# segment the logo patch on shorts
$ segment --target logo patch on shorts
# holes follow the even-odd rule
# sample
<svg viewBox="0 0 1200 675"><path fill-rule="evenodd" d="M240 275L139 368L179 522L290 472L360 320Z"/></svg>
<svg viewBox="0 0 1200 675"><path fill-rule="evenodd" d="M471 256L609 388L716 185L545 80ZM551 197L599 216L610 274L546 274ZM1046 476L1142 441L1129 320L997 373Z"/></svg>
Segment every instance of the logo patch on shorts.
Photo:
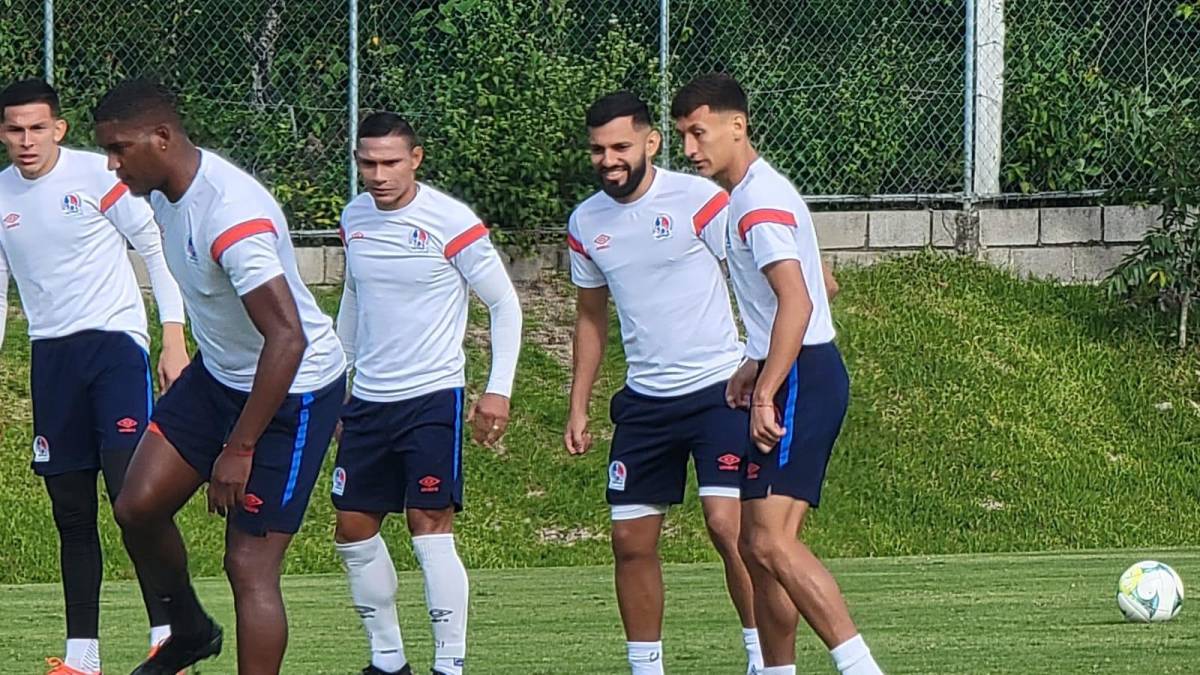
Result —
<svg viewBox="0 0 1200 675"><path fill-rule="evenodd" d="M343 496L345 489L347 476L346 475L346 471L341 467L336 467L333 473L332 495Z"/></svg>
<svg viewBox="0 0 1200 675"><path fill-rule="evenodd" d="M255 495L251 493L246 493L244 498L243 507L248 513L255 514L259 513L260 508L263 504L263 501Z"/></svg>
<svg viewBox="0 0 1200 675"><path fill-rule="evenodd" d="M752 462L747 466L747 471L746 478L750 480L755 480L759 478L760 465L756 463Z"/></svg>
<svg viewBox="0 0 1200 675"><path fill-rule="evenodd" d="M34 462L42 463L50 461L50 446L48 440L43 436L40 435L35 437L33 442Z"/></svg>
<svg viewBox="0 0 1200 675"><path fill-rule="evenodd" d="M119 433L128 434L136 433L138 428L138 421L130 417L120 419L116 422L116 426Z"/></svg>
<svg viewBox="0 0 1200 675"><path fill-rule="evenodd" d="M419 479L418 483L420 487L420 492L425 493L434 493L439 492L440 488L441 479L431 475L427 475L420 479Z"/></svg>
<svg viewBox="0 0 1200 675"><path fill-rule="evenodd" d="M717 458L719 471L738 471L740 467L741 458L735 454L727 453Z"/></svg>
<svg viewBox="0 0 1200 675"><path fill-rule="evenodd" d="M608 489L616 491L625 491L627 476L627 469L623 462L619 461L612 461L609 467L609 476Z"/></svg>

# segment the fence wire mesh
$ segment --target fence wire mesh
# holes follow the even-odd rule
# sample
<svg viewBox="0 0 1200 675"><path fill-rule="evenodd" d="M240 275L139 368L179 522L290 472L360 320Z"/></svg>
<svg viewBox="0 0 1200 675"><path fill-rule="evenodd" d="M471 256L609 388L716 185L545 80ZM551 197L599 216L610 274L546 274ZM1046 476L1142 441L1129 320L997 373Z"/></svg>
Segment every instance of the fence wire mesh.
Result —
<svg viewBox="0 0 1200 675"><path fill-rule="evenodd" d="M179 90L189 127L199 142L225 152L271 186L299 228L328 229L349 194L346 177L350 145L347 87L357 77L361 113L387 108L407 115L427 144L426 177L471 202L491 223L514 228L554 227L593 185L584 150L583 110L597 95L627 87L644 96L659 116L672 91L700 73L723 69L739 78L751 95L752 129L759 148L811 197L862 197L907 200L920 195L948 197L1098 190L1127 187L1145 180L1145 158L1138 155L1147 114L1200 93L1200 3L1195 0L904 0L538 0L358 0L358 71L351 70L349 3L330 0L54 0L53 73L72 126L70 143L90 145L89 109L106 89L124 76L153 74ZM0 78L40 75L49 37L43 33L43 0L0 0ZM686 166L673 142L671 165Z"/></svg>

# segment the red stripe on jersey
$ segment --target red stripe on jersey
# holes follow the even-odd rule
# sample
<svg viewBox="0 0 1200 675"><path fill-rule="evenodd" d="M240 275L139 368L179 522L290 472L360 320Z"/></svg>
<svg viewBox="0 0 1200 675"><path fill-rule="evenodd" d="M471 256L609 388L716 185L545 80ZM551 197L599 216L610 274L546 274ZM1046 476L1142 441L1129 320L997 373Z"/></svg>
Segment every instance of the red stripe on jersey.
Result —
<svg viewBox="0 0 1200 675"><path fill-rule="evenodd" d="M729 194L722 190L715 195L694 215L692 220L695 233L699 236L706 226L728 205L729 199Z"/></svg>
<svg viewBox="0 0 1200 675"><path fill-rule="evenodd" d="M567 236L567 243L570 250L572 250L590 260L590 255L589 255L581 242L568 233Z"/></svg>
<svg viewBox="0 0 1200 675"><path fill-rule="evenodd" d="M794 215L791 211L764 208L750 211L743 215L738 224L739 235L744 241L749 230L757 225L765 223L773 223L791 227L798 226Z"/></svg>
<svg viewBox="0 0 1200 675"><path fill-rule="evenodd" d="M488 228L482 223L478 223L453 239L444 247L444 254L447 259L453 258L455 256L471 244L488 235Z"/></svg>
<svg viewBox="0 0 1200 675"><path fill-rule="evenodd" d="M214 261L218 261L223 253L235 244L244 239L258 234L269 233L273 234L276 232L273 222L267 218L259 218L243 222L234 226L220 235L214 242L211 248L211 254Z"/></svg>
<svg viewBox="0 0 1200 675"><path fill-rule="evenodd" d="M101 199L99 209L103 213L107 212L120 198L128 192L128 186L122 182L119 182L109 190Z"/></svg>

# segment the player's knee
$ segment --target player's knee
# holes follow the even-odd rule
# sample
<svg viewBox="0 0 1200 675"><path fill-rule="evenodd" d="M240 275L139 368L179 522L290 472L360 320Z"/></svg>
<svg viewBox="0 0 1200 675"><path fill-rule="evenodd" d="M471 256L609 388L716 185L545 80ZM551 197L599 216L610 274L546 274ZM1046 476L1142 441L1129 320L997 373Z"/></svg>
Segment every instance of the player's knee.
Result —
<svg viewBox="0 0 1200 675"><path fill-rule="evenodd" d="M738 555L738 546L740 525L737 518L721 516L707 519L706 524L709 536L718 553L724 558Z"/></svg>
<svg viewBox="0 0 1200 675"><path fill-rule="evenodd" d="M439 534L448 534L453 532L454 507L443 509L407 509L406 518L409 531L412 536L421 536Z"/></svg>
<svg viewBox="0 0 1200 675"><path fill-rule="evenodd" d="M151 509L141 503L133 496L132 491L126 491L119 494L113 505L114 518L123 531L128 532L141 530L147 528L153 521L154 515Z"/></svg>
<svg viewBox="0 0 1200 675"><path fill-rule="evenodd" d="M748 533L739 539L739 547L743 558L749 565L773 572L781 567L781 559L787 556L784 547L770 534L758 532L760 533Z"/></svg>
<svg viewBox="0 0 1200 675"><path fill-rule="evenodd" d="M232 587L239 590L246 590L253 587L259 583L265 571L262 567L261 562L254 559L243 550L232 548L227 548L223 561L223 567Z"/></svg>
<svg viewBox="0 0 1200 675"><path fill-rule="evenodd" d="M654 541L635 529L615 526L612 533L612 549L617 563L632 563L656 559L657 553Z"/></svg>

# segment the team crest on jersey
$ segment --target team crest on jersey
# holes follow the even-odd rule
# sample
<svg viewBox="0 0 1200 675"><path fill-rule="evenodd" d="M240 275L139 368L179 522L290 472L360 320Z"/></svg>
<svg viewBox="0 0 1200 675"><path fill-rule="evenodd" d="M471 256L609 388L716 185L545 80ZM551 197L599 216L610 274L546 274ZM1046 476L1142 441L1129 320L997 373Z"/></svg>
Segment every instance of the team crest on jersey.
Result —
<svg viewBox="0 0 1200 675"><path fill-rule="evenodd" d="M61 204L62 212L67 215L76 215L80 213L82 204L80 197L74 193L69 193L63 196Z"/></svg>
<svg viewBox="0 0 1200 675"><path fill-rule="evenodd" d="M672 234L672 219L666 214L659 214L655 219L652 232L654 240L664 240L670 238Z"/></svg>
<svg viewBox="0 0 1200 675"><path fill-rule="evenodd" d="M38 435L33 442L33 448L34 456L33 461L37 463L44 463L50 461L50 448L48 440L44 436Z"/></svg>
<svg viewBox="0 0 1200 675"><path fill-rule="evenodd" d="M333 473L333 477L332 494L343 497L345 489L347 476L343 467L336 467Z"/></svg>
<svg viewBox="0 0 1200 675"><path fill-rule="evenodd" d="M3 221L2 220L5 229L12 229L20 225L20 219L21 217L19 213L11 212L4 216Z"/></svg>
<svg viewBox="0 0 1200 675"><path fill-rule="evenodd" d="M409 245L412 250L417 251L427 251L429 243L429 234L421 228L414 227L412 232L409 237Z"/></svg>
<svg viewBox="0 0 1200 675"><path fill-rule="evenodd" d="M601 234L594 238L593 242L595 245L597 250L603 250L610 247L612 238L606 234Z"/></svg>
<svg viewBox="0 0 1200 675"><path fill-rule="evenodd" d="M616 491L625 491L627 476L627 469L623 462L618 460L610 463L608 489Z"/></svg>

